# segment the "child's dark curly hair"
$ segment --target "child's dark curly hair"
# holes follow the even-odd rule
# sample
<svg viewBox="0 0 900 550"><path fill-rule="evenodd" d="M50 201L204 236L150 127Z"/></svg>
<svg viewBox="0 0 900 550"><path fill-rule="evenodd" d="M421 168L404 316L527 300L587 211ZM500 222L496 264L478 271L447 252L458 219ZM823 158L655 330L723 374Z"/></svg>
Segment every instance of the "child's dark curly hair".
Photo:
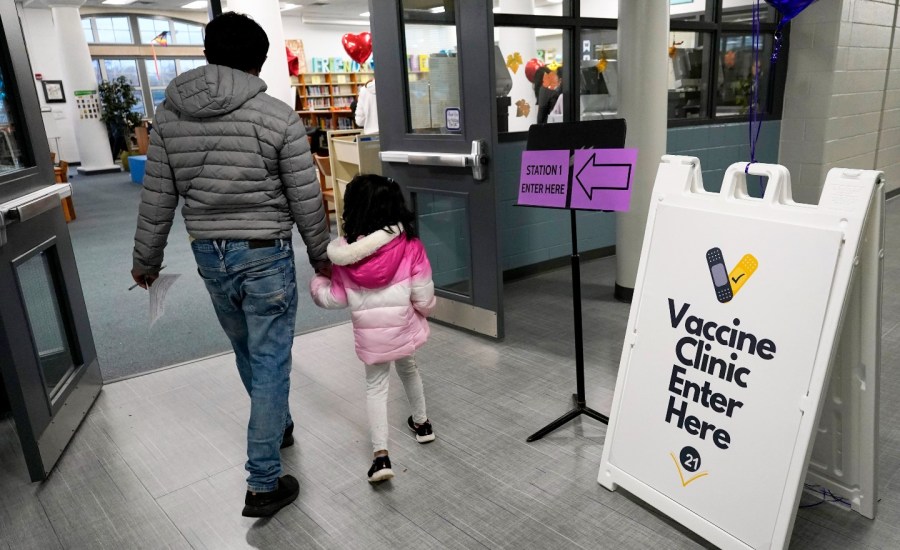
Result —
<svg viewBox="0 0 900 550"><path fill-rule="evenodd" d="M354 177L346 188L344 196L344 206L342 218L344 235L348 243L355 242L358 238L401 223L407 239L417 238L418 234L415 225L415 215L408 209L399 185L393 179L373 174L361 174Z"/></svg>

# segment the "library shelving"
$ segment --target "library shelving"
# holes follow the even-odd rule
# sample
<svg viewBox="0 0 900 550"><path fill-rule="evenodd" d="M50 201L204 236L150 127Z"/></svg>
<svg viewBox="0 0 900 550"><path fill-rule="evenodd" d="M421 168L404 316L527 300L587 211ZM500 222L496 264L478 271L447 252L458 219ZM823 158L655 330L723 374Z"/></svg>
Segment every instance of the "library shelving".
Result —
<svg viewBox="0 0 900 550"><path fill-rule="evenodd" d="M353 122L351 118L350 104L358 96L359 88L374 78L374 72L358 72L344 73L324 72L322 73L304 73L294 78L292 84L297 91L295 108L303 121L309 127L317 127L325 129L353 129Z"/></svg>

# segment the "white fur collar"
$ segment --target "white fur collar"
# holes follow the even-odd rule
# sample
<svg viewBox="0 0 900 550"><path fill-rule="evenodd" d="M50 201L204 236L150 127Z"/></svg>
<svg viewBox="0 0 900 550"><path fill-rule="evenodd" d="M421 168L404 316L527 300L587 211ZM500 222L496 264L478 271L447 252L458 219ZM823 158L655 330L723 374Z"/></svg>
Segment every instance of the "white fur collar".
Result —
<svg viewBox="0 0 900 550"><path fill-rule="evenodd" d="M398 224L375 232L359 239L353 243L348 243L342 238L331 241L327 248L327 255L334 264L342 266L354 264L375 253L382 247L401 235L403 226Z"/></svg>

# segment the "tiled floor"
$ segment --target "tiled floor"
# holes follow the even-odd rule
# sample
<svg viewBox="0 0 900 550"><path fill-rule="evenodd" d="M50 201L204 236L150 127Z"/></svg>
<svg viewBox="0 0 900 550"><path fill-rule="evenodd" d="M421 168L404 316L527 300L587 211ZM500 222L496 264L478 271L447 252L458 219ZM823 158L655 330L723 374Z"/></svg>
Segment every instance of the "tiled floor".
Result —
<svg viewBox="0 0 900 550"><path fill-rule="evenodd" d="M499 344L435 324L432 339L418 356L438 440L428 446L417 445L404 426L408 414L399 380L392 374L390 412L392 457L398 477L374 489L364 480L370 457L364 403L364 371L355 356L348 324L297 337L291 404L297 424L296 445L283 452L285 470L301 479L301 497L273 519L256 521L240 517L244 487L244 426L249 404L228 355L108 385L49 480L30 485L11 420L0 421L0 549L39 548L554 548L698 548L707 543L621 491L612 493L595 483L606 427L587 417L571 423L537 443L527 444L524 438L566 410L574 387L569 272L561 270L506 286L507 339ZM900 374L895 367L900 359L900 238L900 202L889 203L885 287L878 518L873 521L827 504L799 510L791 548L900 548ZM628 308L611 300L615 260L607 259L586 264L583 275L588 404L599 411L609 411Z"/></svg>

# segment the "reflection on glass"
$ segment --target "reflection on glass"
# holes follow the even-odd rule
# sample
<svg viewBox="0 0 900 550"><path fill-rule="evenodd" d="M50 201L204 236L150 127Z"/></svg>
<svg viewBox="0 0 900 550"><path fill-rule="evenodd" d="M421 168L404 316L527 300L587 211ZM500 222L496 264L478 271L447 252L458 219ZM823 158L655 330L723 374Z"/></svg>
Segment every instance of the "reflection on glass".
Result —
<svg viewBox="0 0 900 550"><path fill-rule="evenodd" d="M178 74L188 71L201 66L206 65L206 60L201 58L199 59L182 59L178 60Z"/></svg>
<svg viewBox="0 0 900 550"><path fill-rule="evenodd" d="M764 34L761 50L754 56L752 34L722 34L719 51L719 73L717 85L717 101L716 116L745 115L749 112L754 77L757 71L754 66L754 57L758 58L759 82L760 87L758 95L759 103L758 112L764 113L769 111L768 94L770 77L769 73L772 42L772 34Z"/></svg>
<svg viewBox="0 0 900 550"><path fill-rule="evenodd" d="M670 0L670 5L669 9L670 15L670 20L677 21L707 21L706 13L707 5L707 0ZM725 0L726 3L743 2L752 2L756 0Z"/></svg>
<svg viewBox="0 0 900 550"><path fill-rule="evenodd" d="M670 32L668 83L668 119L678 119L707 117L708 71L708 61L711 39L710 34L687 32Z"/></svg>
<svg viewBox="0 0 900 550"><path fill-rule="evenodd" d="M182 45L203 45L203 29L201 26L178 22L173 22L174 32L174 43Z"/></svg>
<svg viewBox="0 0 900 550"><path fill-rule="evenodd" d="M564 35L562 30L513 27L495 27L495 84L498 106L498 132L510 132L527 131L530 126L539 121L539 116L545 117L542 122L562 121L562 70L556 71L561 67Z"/></svg>
<svg viewBox="0 0 900 550"><path fill-rule="evenodd" d="M145 65L147 73L148 82L151 87L155 87L160 86L165 87L176 75L176 64L174 59L160 59L156 62L152 59L145 59Z"/></svg>
<svg viewBox="0 0 900 550"><path fill-rule="evenodd" d="M170 31L169 21L162 19L155 19L139 17L138 20L138 25L140 33L140 41L144 44L150 44L153 39L163 32ZM169 38L174 44L174 38L170 36Z"/></svg>
<svg viewBox="0 0 900 550"><path fill-rule="evenodd" d="M14 110L15 91L9 84L8 73L5 67L0 66L0 174L14 171L26 167L24 153L21 146L23 138L21 128L17 128Z"/></svg>
<svg viewBox="0 0 900 550"><path fill-rule="evenodd" d="M569 12L570 0L494 0L493 5L493 13L551 16L562 16ZM582 0L582 4L601 3L607 0L592 0L588 2ZM610 0L615 4L619 0ZM586 8L582 8L583 13Z"/></svg>
<svg viewBox="0 0 900 550"><path fill-rule="evenodd" d="M51 270L51 262L47 251L43 251L16 267L16 273L22 293L29 324L36 349L47 394L52 401L54 395L74 369L74 361L66 333L59 302L57 298L59 294Z"/></svg>
<svg viewBox="0 0 900 550"><path fill-rule="evenodd" d="M125 76L130 84L134 86L140 86L140 81L138 76L137 63L134 59L104 59L107 79L114 82L119 76Z"/></svg>
<svg viewBox="0 0 900 550"><path fill-rule="evenodd" d="M94 35L92 26L91 22L91 18L86 18L82 19L82 25L83 33L88 44L94 43Z"/></svg>
<svg viewBox="0 0 900 550"><path fill-rule="evenodd" d="M582 31L578 82L580 94L580 120L593 120L616 117L618 107L618 51L616 30L587 29Z"/></svg>
<svg viewBox="0 0 900 550"><path fill-rule="evenodd" d="M94 21L96 26L97 34L97 42L102 43L120 43L125 44L134 42L133 41L128 17L96 17Z"/></svg>
<svg viewBox="0 0 900 550"><path fill-rule="evenodd" d="M593 0L587 1L581 0L580 17L586 17L618 19L618 4L619 0Z"/></svg>
<svg viewBox="0 0 900 550"><path fill-rule="evenodd" d="M143 92L139 90L134 90L134 97L139 101L136 105L132 107L131 111L142 115L146 115L146 110L144 102Z"/></svg>
<svg viewBox="0 0 900 550"><path fill-rule="evenodd" d="M460 109L459 72L454 2L442 0L403 0L409 98L409 115L408 128L413 133L447 133L445 113L450 108Z"/></svg>
<svg viewBox="0 0 900 550"><path fill-rule="evenodd" d="M756 0L728 0L723 4L721 21L732 23L752 23L752 16L753 6ZM777 21L777 15L774 9L768 6L764 2L760 2L760 21L764 23Z"/></svg>
<svg viewBox="0 0 900 550"><path fill-rule="evenodd" d="M471 295L472 285L468 211L465 197L426 192L414 194L415 208L419 233L428 255L432 268L435 287L450 292L466 296Z"/></svg>

